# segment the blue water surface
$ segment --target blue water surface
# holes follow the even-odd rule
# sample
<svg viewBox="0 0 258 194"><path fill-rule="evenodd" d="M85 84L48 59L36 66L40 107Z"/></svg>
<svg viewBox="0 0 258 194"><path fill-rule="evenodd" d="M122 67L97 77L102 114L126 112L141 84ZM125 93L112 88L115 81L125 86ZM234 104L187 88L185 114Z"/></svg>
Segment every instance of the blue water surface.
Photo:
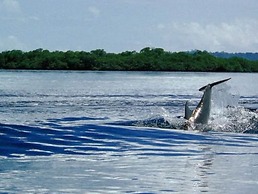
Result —
<svg viewBox="0 0 258 194"><path fill-rule="evenodd" d="M258 74L201 73L139 72L89 72L67 71L0 71L0 176L0 192L5 193L199 193L203 192L216 193L256 193L258 186L258 129L256 111L258 107ZM214 91L214 108L210 123L203 131L186 131L179 127L184 124L184 103L190 99L193 107L198 103L202 94L197 89L208 83L228 77L232 78L228 83ZM221 105L234 105L234 109L223 109Z"/></svg>

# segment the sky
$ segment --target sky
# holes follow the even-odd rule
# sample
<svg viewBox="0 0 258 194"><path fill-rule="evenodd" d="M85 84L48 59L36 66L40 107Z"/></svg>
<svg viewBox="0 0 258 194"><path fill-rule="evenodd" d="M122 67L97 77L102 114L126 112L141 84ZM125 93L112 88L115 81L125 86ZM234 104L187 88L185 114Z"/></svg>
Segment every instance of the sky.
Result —
<svg viewBox="0 0 258 194"><path fill-rule="evenodd" d="M180 51L203 50L211 52L221 51L230 52L258 52L258 0L0 0L0 51L12 50L15 49L26 51L30 51L40 48L52 51L58 50L65 51L69 50L76 51L89 51L97 49L103 49L108 52L120 53L126 51L139 51L144 47L161 48L167 51L176 52Z"/></svg>

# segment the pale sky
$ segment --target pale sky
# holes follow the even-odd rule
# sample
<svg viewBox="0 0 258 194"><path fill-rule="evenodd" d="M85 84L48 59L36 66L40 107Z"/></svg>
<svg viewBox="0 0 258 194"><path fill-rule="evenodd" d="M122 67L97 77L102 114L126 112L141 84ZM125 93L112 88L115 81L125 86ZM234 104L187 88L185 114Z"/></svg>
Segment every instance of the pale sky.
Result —
<svg viewBox="0 0 258 194"><path fill-rule="evenodd" d="M133 50L138 51L145 47L163 48L168 51L175 51L206 50L212 52L218 51L235 52L258 52L258 0L0 0L0 51L19 49L25 51L34 50L40 48L47 49L51 51L58 50L89 51L97 49L103 49L109 52L113 52L117 53L129 50Z"/></svg>

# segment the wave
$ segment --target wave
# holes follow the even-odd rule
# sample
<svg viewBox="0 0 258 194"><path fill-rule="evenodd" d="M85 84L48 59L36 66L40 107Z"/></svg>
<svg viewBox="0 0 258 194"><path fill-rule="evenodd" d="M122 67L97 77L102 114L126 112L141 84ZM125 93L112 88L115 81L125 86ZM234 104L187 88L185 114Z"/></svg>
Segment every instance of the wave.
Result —
<svg viewBox="0 0 258 194"><path fill-rule="evenodd" d="M107 125L90 124L66 126L60 123L68 121L70 122L82 119L85 120L85 116L84 118L66 118L49 122L47 123L48 127L41 127L21 125L5 124L0 124L0 154L3 156L14 157L18 157L32 155L72 154L84 155L104 153L109 152L109 153L118 154L121 152L132 150L139 150L135 153L139 153L140 148L158 145L164 148L153 148L153 150L158 149L169 152L169 148L165 148L170 144L165 141L169 138L175 140L185 139L185 135L189 137L191 136L186 134L184 135L177 132L160 130L135 128ZM191 135L196 138L200 139L202 135ZM90 120L91 118L86 118Z"/></svg>
<svg viewBox="0 0 258 194"><path fill-rule="evenodd" d="M83 121L91 122L96 121L105 121L105 118L69 117L70 118L53 119L43 124L37 126L6 124L0 124L0 156L7 157L43 156L49 156L54 154L77 155L107 154L118 156L124 154L143 156L148 155L173 156L186 156L199 154L196 147L199 144L219 144L222 142L231 146L233 145L246 146L252 137L245 141L245 136L234 138L230 141L222 136L218 133L201 133L195 132L161 128L157 128L149 125L155 120L146 120L142 127L138 127L126 125L103 124L77 124ZM168 122L161 118L156 120L157 123L166 123Z"/></svg>

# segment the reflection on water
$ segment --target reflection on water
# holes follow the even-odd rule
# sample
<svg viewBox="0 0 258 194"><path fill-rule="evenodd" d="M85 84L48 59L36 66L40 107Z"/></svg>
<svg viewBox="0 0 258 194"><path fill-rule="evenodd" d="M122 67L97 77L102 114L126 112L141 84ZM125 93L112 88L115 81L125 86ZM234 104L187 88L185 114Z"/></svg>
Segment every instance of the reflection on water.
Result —
<svg viewBox="0 0 258 194"><path fill-rule="evenodd" d="M199 148L202 150L200 151L204 153L204 154L200 160L200 161L197 165L196 170L197 176L199 179L198 183L197 181L197 186L199 187L201 192L208 192L210 187L208 186L210 185L209 180L209 176L211 176L215 173L212 173L212 167L214 156L213 152L212 154L212 149L209 147L205 147L207 146Z"/></svg>

